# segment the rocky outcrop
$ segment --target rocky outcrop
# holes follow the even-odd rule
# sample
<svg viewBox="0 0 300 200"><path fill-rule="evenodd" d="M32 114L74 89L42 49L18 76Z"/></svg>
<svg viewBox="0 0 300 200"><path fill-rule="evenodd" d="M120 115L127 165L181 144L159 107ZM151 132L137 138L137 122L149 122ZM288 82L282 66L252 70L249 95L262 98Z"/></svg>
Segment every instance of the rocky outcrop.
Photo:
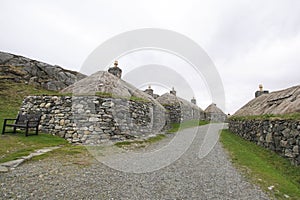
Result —
<svg viewBox="0 0 300 200"><path fill-rule="evenodd" d="M298 120L248 120L230 119L229 124L229 130L234 133L239 135L245 139L253 142L257 144L273 151L284 157L288 158L292 163L296 165L300 165L300 121Z"/></svg>
<svg viewBox="0 0 300 200"><path fill-rule="evenodd" d="M260 96L252 100L245 105L234 114L234 116L248 116L268 114L286 114L291 113L300 112L300 85L292 87L291 87L284 90L276 91L272 92L268 94L263 94Z"/></svg>
<svg viewBox="0 0 300 200"><path fill-rule="evenodd" d="M64 69L62 67L55 65L51 65L21 56L11 54L3 52L0 52L0 80L9 80L17 82L21 82L34 85L36 86L40 86L46 89L51 90L58 91L72 84L86 76L78 72L73 71Z"/></svg>

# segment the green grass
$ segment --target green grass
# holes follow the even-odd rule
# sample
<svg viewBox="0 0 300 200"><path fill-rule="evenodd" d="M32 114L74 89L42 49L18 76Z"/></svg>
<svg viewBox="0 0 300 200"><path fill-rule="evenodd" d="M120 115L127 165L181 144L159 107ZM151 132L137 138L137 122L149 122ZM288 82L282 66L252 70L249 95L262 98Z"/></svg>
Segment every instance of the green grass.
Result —
<svg viewBox="0 0 300 200"><path fill-rule="evenodd" d="M164 134L159 134L154 137L151 137L146 140L147 141L145 142L154 143L163 139L166 137Z"/></svg>
<svg viewBox="0 0 300 200"><path fill-rule="evenodd" d="M114 145L121 148L121 147L126 146L128 146L134 144L143 144L146 142L143 140L138 140L134 141L126 141L116 142Z"/></svg>
<svg viewBox="0 0 300 200"><path fill-rule="evenodd" d="M0 127L2 132L3 120L5 118L15 118L17 115L18 111L25 96L34 95L58 95L59 93L54 91L50 91L40 88L34 87L31 85L27 85L23 83L18 83L7 81L0 80Z"/></svg>
<svg viewBox="0 0 300 200"><path fill-rule="evenodd" d="M20 157L28 155L38 149L46 147L57 146L62 146L62 148L38 157L46 157L49 155L59 155L63 158L71 154L83 153L85 148L83 147L75 147L69 144L65 139L55 136L48 134L39 133L39 135L25 137L24 131L17 131L17 134L7 133L3 135L0 134L0 163L16 159ZM57 92L53 91L49 91L41 88L26 84L0 80L0 130L2 134L3 122L5 118L14 118L16 117L24 97L31 95L62 95ZM7 127L7 131L9 130Z"/></svg>
<svg viewBox="0 0 300 200"><path fill-rule="evenodd" d="M159 134L157 135L144 140L128 141L124 141L115 143L114 145L121 148L125 146L131 146L129 145L137 144L143 147L147 144L148 144L152 143L157 142L165 138L166 136L163 134Z"/></svg>
<svg viewBox="0 0 300 200"><path fill-rule="evenodd" d="M254 183L259 185L261 188L272 196L278 199L286 199L285 194L289 196L289 199L300 199L300 167L292 166L289 161L272 152L253 143L245 140L227 130L223 130L221 134L220 140L223 145L225 149L227 149L233 162L236 167L242 171L242 173ZM272 185L276 187L271 191L267 188Z"/></svg>
<svg viewBox="0 0 300 200"><path fill-rule="evenodd" d="M101 92L97 92L96 91L95 96L106 98L112 98L113 97L112 93Z"/></svg>
<svg viewBox="0 0 300 200"><path fill-rule="evenodd" d="M40 160L49 157L53 157L56 159L60 159L65 161L69 160L73 160L74 161L74 158L78 158L76 159L77 161L79 157L81 161L82 159L86 160L89 160L91 157L90 153L88 151L85 146L80 145L64 144L60 148L39 156L33 157L32 160Z"/></svg>
<svg viewBox="0 0 300 200"><path fill-rule="evenodd" d="M0 143L1 148L0 149L0 163L12 160L14 160L22 156L24 156L28 155L32 152L37 149L40 149L45 147L49 147L62 145L66 145L67 141L57 136L53 136L48 134L40 134L36 136L31 136L25 137L24 133L20 133L14 134L8 133L6 134L1 136Z"/></svg>
<svg viewBox="0 0 300 200"><path fill-rule="evenodd" d="M129 99L129 100L139 102L145 102L143 103L151 102L149 100L139 97L135 96L131 96Z"/></svg>
<svg viewBox="0 0 300 200"><path fill-rule="evenodd" d="M182 123L172 123L171 125L171 129L168 130L167 133L174 133L187 128L191 128L192 127L205 125L211 123L208 121L202 120L198 121L200 120L189 120L191 121L187 121Z"/></svg>
<svg viewBox="0 0 300 200"><path fill-rule="evenodd" d="M268 114L262 115L244 116L233 116L228 119L230 120L252 120L250 119L257 120L300 120L300 112L296 112L298 113L281 114Z"/></svg>

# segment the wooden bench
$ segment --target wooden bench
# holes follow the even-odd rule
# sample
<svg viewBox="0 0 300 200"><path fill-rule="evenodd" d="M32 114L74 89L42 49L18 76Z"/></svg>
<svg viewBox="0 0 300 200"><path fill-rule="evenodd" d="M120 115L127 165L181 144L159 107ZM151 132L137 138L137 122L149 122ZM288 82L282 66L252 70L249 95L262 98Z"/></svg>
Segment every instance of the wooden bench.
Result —
<svg viewBox="0 0 300 200"><path fill-rule="evenodd" d="M25 136L28 136L28 131L30 128L35 129L35 135L38 135L38 129L41 117L41 114L21 114L19 113L16 119L4 119L4 121L2 133L3 135L5 132L5 128L8 127L13 127L13 132L16 133L16 129L18 128L25 129ZM14 121L14 123L8 123L8 121Z"/></svg>

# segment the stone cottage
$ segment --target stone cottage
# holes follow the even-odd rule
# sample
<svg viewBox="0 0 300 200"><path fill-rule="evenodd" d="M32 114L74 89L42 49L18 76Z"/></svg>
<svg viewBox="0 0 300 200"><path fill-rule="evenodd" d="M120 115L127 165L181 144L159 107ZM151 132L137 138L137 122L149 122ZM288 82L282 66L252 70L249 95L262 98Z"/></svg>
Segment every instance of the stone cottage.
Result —
<svg viewBox="0 0 300 200"><path fill-rule="evenodd" d="M160 132L166 124L166 109L152 97L139 90L130 84L121 79L121 70L118 71L117 62L114 67L107 72L101 71L95 73L62 90L62 96L30 96L25 99L21 108L22 112L38 112L42 113L41 125L40 127L42 131L58 135L72 142L78 142L86 144L95 144L113 140L122 140L132 138L142 138Z"/></svg>
<svg viewBox="0 0 300 200"><path fill-rule="evenodd" d="M204 120L204 114L203 110L193 103L189 102L186 100L176 96L176 92L173 87L173 89L169 92L171 93L166 93L160 96L156 99L160 104L164 106L164 108L168 111L169 115L169 119L171 123L180 123L186 121L195 119L200 120Z"/></svg>
<svg viewBox="0 0 300 200"><path fill-rule="evenodd" d="M219 122L223 122L227 119L227 115L219 108L217 107L215 103L210 104L204 111L205 113L205 117L208 121Z"/></svg>
<svg viewBox="0 0 300 200"><path fill-rule="evenodd" d="M257 97L253 99L246 104L244 106L234 113L234 116L249 116L253 115L278 114L282 114L295 113L300 112L300 85L298 85L282 90L270 92L266 92L257 96L257 92L255 93ZM260 89L264 92L265 90Z"/></svg>
<svg viewBox="0 0 300 200"><path fill-rule="evenodd" d="M113 66L107 71L99 71L67 87L61 91L61 95L55 96L30 96L24 99L21 111L25 113L33 113L38 112L42 114L40 128L42 131L61 136L72 142L77 142L85 144L92 145L109 141L115 141L138 138L145 138L158 133L165 129L171 123L179 123L194 119L201 120L205 119L204 111L196 105L196 100L193 98L191 102L176 96L176 92L174 88L169 92L161 96L155 95L150 86L146 91L142 91L121 79L122 72L116 61Z"/></svg>

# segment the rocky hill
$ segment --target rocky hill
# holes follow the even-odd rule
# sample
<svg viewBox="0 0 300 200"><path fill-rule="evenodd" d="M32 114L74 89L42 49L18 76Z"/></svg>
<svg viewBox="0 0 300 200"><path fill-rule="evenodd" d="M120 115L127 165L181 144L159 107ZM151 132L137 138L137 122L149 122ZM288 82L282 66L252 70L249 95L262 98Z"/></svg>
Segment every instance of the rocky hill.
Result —
<svg viewBox="0 0 300 200"><path fill-rule="evenodd" d="M277 91L272 92L268 94L264 94L252 100L245 105L234 114L234 116L249 116L253 115L274 114L284 114L300 112L300 85L292 87L283 90Z"/></svg>
<svg viewBox="0 0 300 200"><path fill-rule="evenodd" d="M4 80L17 82L35 85L36 86L40 86L48 90L53 90L58 91L68 86L81 79L86 77L86 76L78 72L73 71L64 69L62 67L55 65L51 65L21 56L16 55L4 52L0 52L0 80Z"/></svg>

